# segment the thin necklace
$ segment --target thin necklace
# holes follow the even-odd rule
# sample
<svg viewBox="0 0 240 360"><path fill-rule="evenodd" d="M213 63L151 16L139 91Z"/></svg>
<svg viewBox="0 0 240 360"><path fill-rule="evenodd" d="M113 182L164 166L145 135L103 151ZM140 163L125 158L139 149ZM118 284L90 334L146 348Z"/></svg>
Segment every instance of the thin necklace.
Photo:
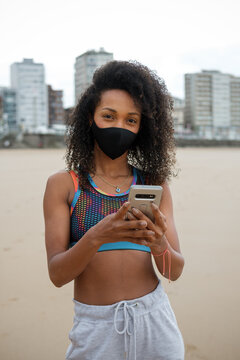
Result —
<svg viewBox="0 0 240 360"><path fill-rule="evenodd" d="M129 173L127 177L123 183L119 185L115 185L109 182L99 175L95 174L95 176L99 178L103 181L109 185L113 186L114 187L116 192L119 193L120 193L121 189L119 188L121 187L126 183L130 176L131 172L130 170Z"/></svg>

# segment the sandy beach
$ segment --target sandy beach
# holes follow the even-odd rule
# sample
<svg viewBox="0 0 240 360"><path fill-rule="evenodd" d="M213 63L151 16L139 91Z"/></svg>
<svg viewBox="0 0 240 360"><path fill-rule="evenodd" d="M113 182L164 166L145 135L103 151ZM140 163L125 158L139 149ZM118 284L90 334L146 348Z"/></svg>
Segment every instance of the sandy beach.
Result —
<svg viewBox="0 0 240 360"><path fill-rule="evenodd" d="M239 334L240 314L239 310L240 298L239 278L240 270L239 256L240 252L240 148L178 148L177 153L178 167L181 168L178 177L173 179L170 184L173 198L175 219L182 252L185 258L185 267L182 276L175 282L168 283L166 279L161 280L168 294L184 339L187 360L240 360L240 347ZM0 212L1 216L0 239L0 279L1 283L0 304L1 317L0 330L0 358L4 360L63 360L69 343L68 334L72 326L73 316L73 282L57 289L50 281L48 276L44 237L44 226L42 206L42 200L46 182L49 175L65 167L64 160L64 149L52 150L32 150L0 150L1 183L0 192Z"/></svg>

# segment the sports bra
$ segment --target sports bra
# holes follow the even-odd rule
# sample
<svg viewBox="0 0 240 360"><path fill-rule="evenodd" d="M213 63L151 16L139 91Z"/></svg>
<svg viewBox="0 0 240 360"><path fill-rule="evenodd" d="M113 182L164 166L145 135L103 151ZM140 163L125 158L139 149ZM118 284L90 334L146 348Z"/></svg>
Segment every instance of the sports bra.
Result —
<svg viewBox="0 0 240 360"><path fill-rule="evenodd" d="M69 172L73 180L75 189L75 194L71 206L70 242L69 247L73 247L89 229L100 221L106 216L117 211L128 199L129 188L125 193L116 194L109 194L101 190L94 182L90 175L88 175L88 182L84 189L80 189L78 185L78 175L72 170ZM106 243L99 247L98 252L113 250L129 249L151 252L150 248L144 245L128 242L130 241L118 241L120 242ZM144 180L139 170L133 167L133 178L132 185L141 183L144 184Z"/></svg>

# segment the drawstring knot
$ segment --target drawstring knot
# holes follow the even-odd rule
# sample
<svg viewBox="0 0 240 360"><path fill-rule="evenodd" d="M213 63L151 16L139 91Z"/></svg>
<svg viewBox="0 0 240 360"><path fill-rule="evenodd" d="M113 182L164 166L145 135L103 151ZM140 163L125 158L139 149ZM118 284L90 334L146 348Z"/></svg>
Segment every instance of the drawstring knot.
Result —
<svg viewBox="0 0 240 360"><path fill-rule="evenodd" d="M131 304L131 305L126 302L126 301L123 301L119 302L116 308L114 318L114 325L115 329L118 334L124 334L124 341L125 359L127 356L127 352L128 354L127 347L127 335L129 335L130 339L130 346L131 344L131 337L133 336L134 343L133 344L133 355L134 355L133 359L136 360L136 327L135 323L136 319L136 315L135 308L138 304L138 303ZM117 318L119 310L123 310L123 321L124 325L122 330L118 328L117 327ZM129 321L132 317L133 325L132 331L130 331Z"/></svg>

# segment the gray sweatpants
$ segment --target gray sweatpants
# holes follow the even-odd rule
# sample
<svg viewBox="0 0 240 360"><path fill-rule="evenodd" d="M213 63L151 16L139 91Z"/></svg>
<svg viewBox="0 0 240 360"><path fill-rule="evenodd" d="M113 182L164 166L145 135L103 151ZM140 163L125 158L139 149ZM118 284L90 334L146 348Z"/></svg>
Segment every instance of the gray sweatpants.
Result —
<svg viewBox="0 0 240 360"><path fill-rule="evenodd" d="M73 299L75 312L74 319L74 324L69 334L69 338L71 342L66 353L66 360L140 360L184 360L184 342L171 306L168 297L159 281L157 288L152 292L142 297L131 300L123 301L110 305L99 306L83 304Z"/></svg>

